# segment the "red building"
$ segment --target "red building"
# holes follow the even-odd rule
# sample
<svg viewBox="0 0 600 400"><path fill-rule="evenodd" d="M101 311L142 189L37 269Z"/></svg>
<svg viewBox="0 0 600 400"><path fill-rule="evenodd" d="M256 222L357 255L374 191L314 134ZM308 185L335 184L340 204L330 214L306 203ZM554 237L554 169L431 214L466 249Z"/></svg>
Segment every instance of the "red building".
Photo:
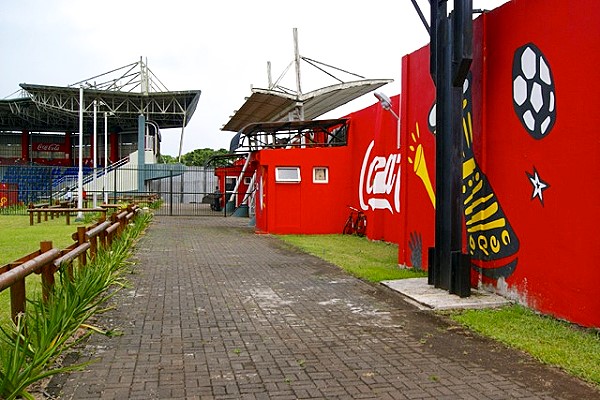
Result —
<svg viewBox="0 0 600 400"><path fill-rule="evenodd" d="M489 288L537 310L586 326L600 327L599 269L595 264L600 255L595 226L599 217L600 188L593 183L599 179L600 141L595 131L598 120L596 93L600 90L595 71L600 62L600 35L594 34L600 13L600 3L593 1L530 0L510 2L477 18L474 24L474 58L469 77L463 88L463 177L464 249L472 258L472 284ZM312 147L305 141L296 146L263 146L252 151L250 164L254 177L254 203L257 231L275 233L341 233L350 206L359 207L367 214L367 237L399 244L398 264L427 268L427 248L434 246L435 184L435 92L429 73L429 46L402 58L402 94L392 98L392 107L402 119L398 134L396 117L376 104L347 116L346 140L343 144Z"/></svg>

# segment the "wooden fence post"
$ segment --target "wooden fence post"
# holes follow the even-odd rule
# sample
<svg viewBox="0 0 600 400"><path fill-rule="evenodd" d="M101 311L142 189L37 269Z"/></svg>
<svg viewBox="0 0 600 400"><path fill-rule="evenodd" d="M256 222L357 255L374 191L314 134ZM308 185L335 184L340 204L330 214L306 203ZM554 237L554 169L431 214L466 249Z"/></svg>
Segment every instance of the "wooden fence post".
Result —
<svg viewBox="0 0 600 400"><path fill-rule="evenodd" d="M120 237L124 229L125 222L124 221L125 219L123 215L122 214L124 213L120 213L117 217L118 217L119 226L117 230L117 236Z"/></svg>
<svg viewBox="0 0 600 400"><path fill-rule="evenodd" d="M33 226L34 222L34 217L33 212L29 212L30 222L30 226ZM31 201L28 205L28 209L33 209L33 203Z"/></svg>
<svg viewBox="0 0 600 400"><path fill-rule="evenodd" d="M92 236L94 237L88 238L88 239L90 243L90 260L94 260L95 259L97 254L97 250L98 244L97 235Z"/></svg>
<svg viewBox="0 0 600 400"><path fill-rule="evenodd" d="M25 278L24 278L14 283L10 288L11 308L11 316L16 325L17 321L18 315L25 312L26 303L26 299ZM19 265L11 266L11 269Z"/></svg>
<svg viewBox="0 0 600 400"><path fill-rule="evenodd" d="M87 228L84 226L79 226L77 229L78 245L85 243L86 239L86 235L85 235ZM83 252L79 257L79 266L81 267L85 266L87 262L86 253L87 252Z"/></svg>
<svg viewBox="0 0 600 400"><path fill-rule="evenodd" d="M100 233L99 237L100 235L99 241L100 239L100 245L105 249L107 244L106 239L107 233L106 235L106 230L104 230ZM100 223L104 223L106 220L106 214L100 219Z"/></svg>
<svg viewBox="0 0 600 400"><path fill-rule="evenodd" d="M50 294L54 286L55 281L54 276L54 265L52 263L42 266L41 272L42 286L42 298L44 302L48 301ZM41 253L45 253L53 248L52 241L40 241L40 247Z"/></svg>

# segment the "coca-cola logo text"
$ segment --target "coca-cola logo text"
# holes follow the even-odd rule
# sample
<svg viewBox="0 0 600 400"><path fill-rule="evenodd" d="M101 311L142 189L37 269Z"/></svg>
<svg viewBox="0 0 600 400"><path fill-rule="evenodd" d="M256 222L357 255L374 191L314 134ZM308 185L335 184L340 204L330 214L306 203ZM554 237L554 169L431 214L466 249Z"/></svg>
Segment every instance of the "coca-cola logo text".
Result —
<svg viewBox="0 0 600 400"><path fill-rule="evenodd" d="M367 210L386 209L393 213L400 212L400 174L401 166L400 164L401 154L391 154L387 156L371 156L374 145L374 141L372 141L366 151L364 157L361 170L359 188L359 195L360 205L363 210Z"/></svg>
<svg viewBox="0 0 600 400"><path fill-rule="evenodd" d="M61 144L55 143L34 143L33 146L33 150L36 151L57 152L62 151L61 146Z"/></svg>

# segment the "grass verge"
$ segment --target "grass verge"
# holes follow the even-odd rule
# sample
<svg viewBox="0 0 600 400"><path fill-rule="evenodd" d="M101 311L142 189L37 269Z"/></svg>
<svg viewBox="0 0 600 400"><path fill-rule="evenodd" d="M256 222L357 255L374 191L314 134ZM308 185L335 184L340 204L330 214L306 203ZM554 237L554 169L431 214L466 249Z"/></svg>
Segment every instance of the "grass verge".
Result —
<svg viewBox="0 0 600 400"><path fill-rule="evenodd" d="M330 234L332 235L282 235L278 237L286 243L297 247L308 253L316 256L342 268L354 276L372 282L379 282L385 280L391 280L426 276L425 272L398 267L398 245L384 242L370 241L365 238L352 235Z"/></svg>
<svg viewBox="0 0 600 400"><path fill-rule="evenodd" d="M540 315L522 306L515 305L497 309L465 310L447 313L451 319L482 335L489 337L528 353L541 362L559 367L571 374L600 387L600 330L585 329L551 317ZM426 276L425 273L397 267L397 246L388 243L376 242L354 236L342 235L284 235L278 237L283 241L340 267L357 277L373 282L391 279L399 279Z"/></svg>
<svg viewBox="0 0 600 400"><path fill-rule="evenodd" d="M451 313L449 317L474 331L486 336L490 337L512 347L525 351L541 362L559 367L571 374L600 387L600 331L582 328L564 321L560 321L554 318L537 314L531 310L518 305L514 305L497 309L473 310L466 310Z"/></svg>

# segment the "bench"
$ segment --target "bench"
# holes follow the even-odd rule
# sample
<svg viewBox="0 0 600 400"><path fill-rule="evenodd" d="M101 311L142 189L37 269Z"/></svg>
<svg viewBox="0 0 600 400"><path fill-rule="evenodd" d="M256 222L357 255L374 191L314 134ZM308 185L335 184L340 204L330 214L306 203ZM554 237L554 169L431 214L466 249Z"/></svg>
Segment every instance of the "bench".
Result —
<svg viewBox="0 0 600 400"><path fill-rule="evenodd" d="M66 217L66 224L70 226L70 219L71 213L87 213L89 212L102 213L104 219L106 220L107 208L78 208L48 207L46 208L29 208L28 210L30 218L30 225L34 225L34 214L37 213L37 222L41 224L41 214L45 212L45 221L47 221L47 214L49 213L52 219L56 215L64 214Z"/></svg>

